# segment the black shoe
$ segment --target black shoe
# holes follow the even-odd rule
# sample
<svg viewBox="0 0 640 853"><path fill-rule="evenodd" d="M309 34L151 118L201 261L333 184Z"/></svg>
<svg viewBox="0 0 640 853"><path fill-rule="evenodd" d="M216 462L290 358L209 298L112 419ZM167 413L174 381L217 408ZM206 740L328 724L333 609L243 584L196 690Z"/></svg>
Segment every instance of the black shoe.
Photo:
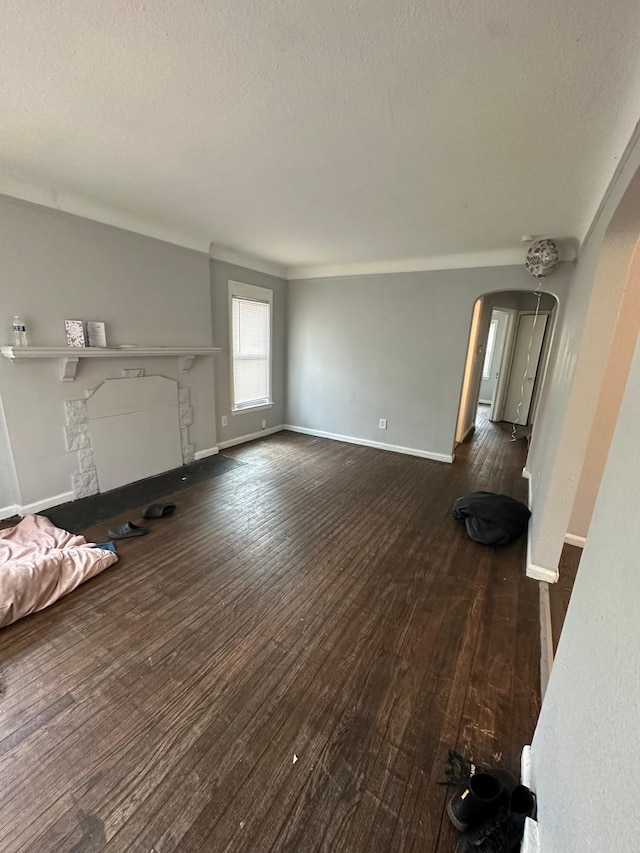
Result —
<svg viewBox="0 0 640 853"><path fill-rule="evenodd" d="M474 775L470 778L467 786L460 792L454 795L447 803L447 813L454 827L464 833L469 827L485 821L496 813L509 800L501 781L490 773L482 772Z"/></svg>
<svg viewBox="0 0 640 853"><path fill-rule="evenodd" d="M509 771L499 768L490 768L484 771L483 771L497 779L502 785L506 792L506 796L504 806L508 805L509 800L518 783L516 779Z"/></svg>
<svg viewBox="0 0 640 853"><path fill-rule="evenodd" d="M535 816L535 795L525 786L519 785L513 791L507 808L502 808L495 816L484 823L465 832L456 848L456 853L518 853L524 832L525 818Z"/></svg>

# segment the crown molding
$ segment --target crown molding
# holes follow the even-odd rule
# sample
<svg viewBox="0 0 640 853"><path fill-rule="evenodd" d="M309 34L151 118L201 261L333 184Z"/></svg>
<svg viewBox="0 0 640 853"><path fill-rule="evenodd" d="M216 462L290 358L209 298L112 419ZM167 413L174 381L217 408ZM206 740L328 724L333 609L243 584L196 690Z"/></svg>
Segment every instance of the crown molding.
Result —
<svg viewBox="0 0 640 853"><path fill-rule="evenodd" d="M585 246L588 242L600 219L605 213L611 198L616 192L620 192L619 202L630 181L630 177L625 177L629 160L634 174L637 167L640 138L640 120L635 126L630 138L619 160L616 168L589 225L588 229L580 246Z"/></svg>
<svg viewBox="0 0 640 853"><path fill-rule="evenodd" d="M203 234L199 237L131 214L116 207L101 203L71 192L45 188L6 176L0 176L0 196L9 202L44 209L49 213L79 217L94 223L116 228L174 245L181 248L207 255L209 240Z"/></svg>
<svg viewBox="0 0 640 853"><path fill-rule="evenodd" d="M519 247L511 249L481 252L369 262L326 265L298 266L290 267L287 271L287 279L292 280L376 275L415 272L420 272L523 265L527 248ZM561 251L561 260L575 260L575 250L568 246Z"/></svg>
<svg viewBox="0 0 640 853"><path fill-rule="evenodd" d="M526 249L521 246L508 249L378 261L329 264L296 265L290 266L265 259L237 249L210 242L206 238L141 218L126 211L87 198L75 193L43 187L5 175L0 177L0 195L13 203L38 206L56 214L78 216L93 222L125 230L146 237L170 243L181 248L206 254L213 259L287 280L331 278L508 266L518 266L524 263ZM576 257L577 240L562 239L558 241L561 261L573 261Z"/></svg>
<svg viewBox="0 0 640 853"><path fill-rule="evenodd" d="M287 280L375 275L415 272L438 271L523 265L526 254L526 245L508 249L444 255L369 262L322 265L293 266L287 269ZM570 238L556 238L561 262L573 262L577 256L577 240Z"/></svg>
<svg viewBox="0 0 640 853"><path fill-rule="evenodd" d="M224 262L255 271L283 279L287 277L287 271L286 267L277 263L234 249L216 244L211 242L209 255L212 259Z"/></svg>

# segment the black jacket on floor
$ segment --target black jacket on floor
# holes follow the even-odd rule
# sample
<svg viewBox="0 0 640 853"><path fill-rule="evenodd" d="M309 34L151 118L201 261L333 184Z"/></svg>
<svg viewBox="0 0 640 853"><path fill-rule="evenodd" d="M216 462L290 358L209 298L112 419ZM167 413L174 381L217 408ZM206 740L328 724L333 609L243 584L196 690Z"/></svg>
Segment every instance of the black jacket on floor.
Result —
<svg viewBox="0 0 640 853"><path fill-rule="evenodd" d="M465 524L468 535L473 541L486 545L505 545L520 537L526 530L531 513L525 504L507 495L483 491L477 491L455 501L453 513L455 520Z"/></svg>

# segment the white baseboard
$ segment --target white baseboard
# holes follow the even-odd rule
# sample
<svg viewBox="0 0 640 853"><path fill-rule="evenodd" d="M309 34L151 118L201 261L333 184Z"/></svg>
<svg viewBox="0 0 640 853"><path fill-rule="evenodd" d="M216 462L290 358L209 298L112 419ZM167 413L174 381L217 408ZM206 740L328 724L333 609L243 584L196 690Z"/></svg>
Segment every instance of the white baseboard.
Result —
<svg viewBox="0 0 640 853"><path fill-rule="evenodd" d="M0 507L0 520L4 520L12 517L18 514L19 507L16 505L8 505L4 507Z"/></svg>
<svg viewBox="0 0 640 853"><path fill-rule="evenodd" d="M520 853L540 853L540 843L539 838L538 825L536 821L526 817L525 823L524 836L521 844Z"/></svg>
<svg viewBox="0 0 640 853"><path fill-rule="evenodd" d="M541 697L543 700L548 684L554 657L551 617L549 589L548 583L540 582L539 587L540 625L540 636L541 648L540 671Z"/></svg>
<svg viewBox="0 0 640 853"><path fill-rule="evenodd" d="M17 506L18 514L22 516L29 514L36 513L49 508L75 500L74 492L71 491L63 493L28 504Z"/></svg>
<svg viewBox="0 0 640 853"><path fill-rule="evenodd" d="M525 467L522 472L522 476L527 480L527 504L530 511L532 511L533 503L533 480L531 472Z"/></svg>
<svg viewBox="0 0 640 853"><path fill-rule="evenodd" d="M571 545L576 546L580 548L584 548L586 543L586 537L581 536L569 533L565 534L565 543Z"/></svg>
<svg viewBox="0 0 640 853"><path fill-rule="evenodd" d="M558 569L551 569L537 565L533 562L532 555L530 529L527 533L526 571L527 577L548 583L557 583L559 575Z"/></svg>
<svg viewBox="0 0 640 853"><path fill-rule="evenodd" d="M530 527L527 532L526 571L526 575L533 579L547 583L557 583L559 575L558 569L551 569L537 565L533 561L532 557L531 538ZM533 513L533 480L530 471L525 467L522 472L522 476L527 479L528 489L528 496L527 500L529 509Z"/></svg>
<svg viewBox="0 0 640 853"><path fill-rule="evenodd" d="M521 784L531 788L531 745L525 745L522 750L521 757Z"/></svg>
<svg viewBox="0 0 640 853"><path fill-rule="evenodd" d="M542 581L548 583L557 583L559 575L558 570L554 570L528 562L526 572L527 577L531 578L538 581Z"/></svg>
<svg viewBox="0 0 640 853"><path fill-rule="evenodd" d="M539 853L540 849L539 842L538 826L537 821L527 818L525 824L525 830L520 850L520 853ZM531 749L531 745L524 745L521 756L521 784L531 789L533 788L532 779L532 770Z"/></svg>
<svg viewBox="0 0 640 853"><path fill-rule="evenodd" d="M362 446L404 454L446 463L452 463L454 459L453 454L445 454L435 453L418 449L399 446L348 436L286 424L284 429L298 433L329 439Z"/></svg>
<svg viewBox="0 0 640 853"><path fill-rule="evenodd" d="M24 505L17 504L0 507L0 519L3 520L15 516L19 516L23 517L29 514L33 514L52 507L74 500L75 497L73 492L66 492Z"/></svg>
<svg viewBox="0 0 640 853"><path fill-rule="evenodd" d="M216 445L216 447L209 448L195 452L194 457L196 461L215 455L219 453L219 449Z"/></svg>
<svg viewBox="0 0 640 853"><path fill-rule="evenodd" d="M218 443L218 449L223 449L258 439L265 436L279 432L285 429L285 425L279 425L277 426L260 430L260 431L224 441Z"/></svg>

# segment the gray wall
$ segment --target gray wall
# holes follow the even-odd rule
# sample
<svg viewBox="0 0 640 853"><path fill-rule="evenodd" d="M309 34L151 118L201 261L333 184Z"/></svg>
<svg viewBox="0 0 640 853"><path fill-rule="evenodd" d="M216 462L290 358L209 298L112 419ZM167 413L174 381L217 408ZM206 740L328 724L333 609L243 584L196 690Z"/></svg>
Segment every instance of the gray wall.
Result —
<svg viewBox="0 0 640 853"><path fill-rule="evenodd" d="M13 508L18 500L18 491L13 460L6 422L1 399L0 400L0 509L4 508L8 508L3 514L7 516L15 514Z"/></svg>
<svg viewBox="0 0 640 853"><path fill-rule="evenodd" d="M633 177L640 164L640 144L636 144L628 153L624 165L612 186L588 240L582 249L576 267L574 282L569 293L562 322L555 340L547 380L536 415L536 426L527 463L531 476L533 511L529 529L532 564L556 571L567 531L578 484L585 461L585 454L602 387L631 261L640 230L640 173Z"/></svg>
<svg viewBox="0 0 640 853"><path fill-rule="evenodd" d="M486 293L501 290L535 290L536 282L522 266L487 269L463 270L291 281L288 290L288 395L286 423L295 426L444 455L452 453L472 311L475 300ZM563 263L545 283L545 289L565 299L575 266ZM377 429L380 417L388 418L388 430Z"/></svg>
<svg viewBox="0 0 640 853"><path fill-rule="evenodd" d="M569 532L575 536L586 537L594 507L626 384L640 325L640 241L636 247L617 321L615 334L590 435L570 521Z"/></svg>
<svg viewBox="0 0 640 853"><path fill-rule="evenodd" d="M637 437L640 418L640 347L637 346L590 528L533 743L532 751L534 782L537 790L541 850L568 853L596 853L637 850L639 783L636 770L640 756L640 703L637 696L640 679L640 645L638 627L640 527L629 514L640 503L640 483L637 460Z"/></svg>
<svg viewBox="0 0 640 853"><path fill-rule="evenodd" d="M208 256L57 211L0 197L0 302L4 311L2 343L10 343L10 323L13 313L22 314L28 323L30 344L65 346L65 318L105 320L109 344L212 346L211 307ZM176 379L190 390L195 417L190 436L199 451L216 445L214 401L214 356L197 358L190 374L179 374L176 358L99 360L81 362L75 383L60 383L57 364L54 360L22 362L14 365L0 357L0 393L19 481L19 495L12 491L13 502L27 504L70 492L77 454L65 452L63 400L80 398L104 378L120 376L122 368L144 366L148 373L158 373Z"/></svg>
<svg viewBox="0 0 640 853"><path fill-rule="evenodd" d="M588 309L594 273L602 243L602 233L592 238L577 262L575 282L569 294L564 314L565 319L558 332L557 357L550 359L548 375L537 413L537 423L526 465L531 473L532 503L534 509L529 528L533 564L552 570L557 568L567 530L577 482L582 466L582 459L567 448L562 440L566 422L571 416L569 404L573 378ZM593 390L597 398L599 386Z"/></svg>
<svg viewBox="0 0 640 853"><path fill-rule="evenodd" d="M223 351L216 356L216 402L218 439L221 443L260 432L263 418L267 421L267 429L284 425L286 388L285 341L287 282L283 279L218 260L210 261L213 334L216 346L220 346ZM229 313L228 304L228 280L233 280L270 289L273 293L272 385L273 407L262 409L231 414ZM229 423L225 428L221 424L221 418L226 415Z"/></svg>

